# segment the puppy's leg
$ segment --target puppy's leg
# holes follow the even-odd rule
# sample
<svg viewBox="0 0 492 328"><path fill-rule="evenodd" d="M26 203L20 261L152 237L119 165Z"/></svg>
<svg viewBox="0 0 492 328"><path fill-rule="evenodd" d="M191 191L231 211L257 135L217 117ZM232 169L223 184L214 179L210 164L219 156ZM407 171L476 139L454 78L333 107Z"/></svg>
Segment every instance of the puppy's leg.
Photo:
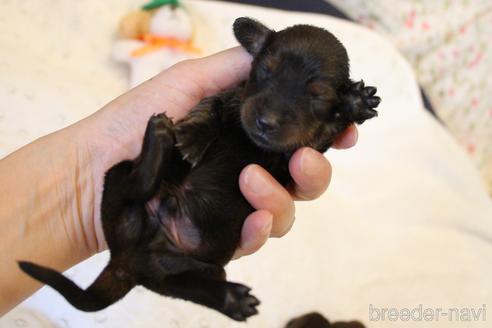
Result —
<svg viewBox="0 0 492 328"><path fill-rule="evenodd" d="M354 122L361 124L366 120L371 118L377 116L377 111L373 109L377 107L381 101L380 97L376 96L377 88L370 86L365 86L363 81L359 81L351 84L350 86L341 96L343 111L343 115L345 115Z"/></svg>
<svg viewBox="0 0 492 328"><path fill-rule="evenodd" d="M141 218L146 215L142 208L133 206L130 210L127 205L129 199L144 202L154 194L166 167L166 161L170 161L173 151L174 138L172 128L172 123L163 113L161 115L152 116L148 122L140 155L135 161L124 161L114 166L106 173L101 208L101 217L107 243L112 251L128 246L129 241L138 240L144 223Z"/></svg>
<svg viewBox="0 0 492 328"><path fill-rule="evenodd" d="M160 114L151 117L148 122L144 138L141 154L133 163L132 168L125 183L126 187L125 193L127 197L133 200L145 200L154 194L160 180L166 167L166 163L170 161L175 140L172 121L164 114Z"/></svg>
<svg viewBox="0 0 492 328"><path fill-rule="evenodd" d="M219 128L219 121L218 112L221 106L221 100L214 98L205 98L182 120L177 123L175 128L176 140L176 146L180 151L184 160L194 166L202 159L208 148L218 135Z"/></svg>
<svg viewBox="0 0 492 328"><path fill-rule="evenodd" d="M258 313L256 306L260 304L257 298L249 294L250 288L240 284L225 281L225 273L222 268L217 266L214 270L191 271L176 275L171 275L166 277L159 290L152 288L156 292L169 296L187 300L214 309L235 320L242 321L253 315Z"/></svg>

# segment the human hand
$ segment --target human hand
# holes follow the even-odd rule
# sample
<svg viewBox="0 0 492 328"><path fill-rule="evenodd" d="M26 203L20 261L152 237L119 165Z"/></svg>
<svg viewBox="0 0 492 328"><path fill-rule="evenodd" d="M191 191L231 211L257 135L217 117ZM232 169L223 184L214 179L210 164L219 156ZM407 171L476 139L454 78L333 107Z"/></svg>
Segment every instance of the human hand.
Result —
<svg viewBox="0 0 492 328"><path fill-rule="evenodd" d="M93 163L95 196L93 221L87 223L93 225L96 239L94 243L100 251L105 245L100 222L99 207L105 171L115 164L125 159L132 159L139 155L146 123L151 115L162 112L175 120L182 118L204 97L213 95L232 87L247 78L250 69L251 57L241 48L235 48L201 59L185 61L174 66L148 81L116 99L101 110L79 124L81 128L89 137L84 138L86 147L96 161ZM269 236L280 237L290 229L294 220L294 200L308 200L316 198L327 188L331 175L331 167L328 161L319 153L309 148L304 148L297 151L292 157L289 168L295 183L286 190L263 169L256 165L247 166L241 174L239 183L244 196L257 211L251 214L244 223L240 245L236 253L235 258L252 253L259 249ZM351 126L336 143L334 147L345 148L352 146L356 142L357 135L355 126Z"/></svg>
<svg viewBox="0 0 492 328"><path fill-rule="evenodd" d="M242 48L235 48L203 59L188 61L178 64L145 83L119 97L91 116L71 126L41 138L21 148L0 161L0 193L2 197L0 204L0 222L2 226L0 250L3 255L0 259L0 288L4 297L0 298L0 316L42 285L20 272L16 262L21 259L38 263L63 271L106 247L100 219L100 208L105 172L119 161L136 158L140 153L145 127L150 116L162 112L176 120L185 116L203 97L213 95L232 86L247 78L250 67L251 57ZM285 189L260 167L253 165L246 167L240 176L239 182L243 194L257 211L251 214L244 223L240 245L235 255L236 258L254 252L271 236L279 237L286 233L294 221L294 199L314 199L327 188L331 173L330 164L322 155L304 147L293 155L289 165L294 184ZM356 130L351 126L335 145L343 149L355 143Z"/></svg>
<svg viewBox="0 0 492 328"><path fill-rule="evenodd" d="M254 253L266 242L269 237L283 237L291 228L295 219L295 209L294 200L312 200L317 198L327 189L330 182L332 172L330 163L322 154L306 146L296 151L291 158L289 164L289 170L294 182L286 189L281 185L265 170L259 166L254 164L247 166L242 172L240 178L240 187L243 194L257 211L249 215L244 224L242 231L241 242L234 256L236 258ZM357 128L352 124L334 143L333 148L342 149L353 147L357 140Z"/></svg>

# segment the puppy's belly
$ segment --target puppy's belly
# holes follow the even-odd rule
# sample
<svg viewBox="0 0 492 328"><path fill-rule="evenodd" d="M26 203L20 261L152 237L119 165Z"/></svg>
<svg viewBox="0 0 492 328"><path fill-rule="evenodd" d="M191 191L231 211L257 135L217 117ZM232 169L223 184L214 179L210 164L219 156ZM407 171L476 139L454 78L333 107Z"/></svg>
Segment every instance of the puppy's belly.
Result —
<svg viewBox="0 0 492 328"><path fill-rule="evenodd" d="M149 216L160 222L168 238L173 242L176 247L185 253L190 253L199 248L201 242L201 238L198 230L192 223L192 222L188 216L182 215L177 210L176 198L174 197L163 199L157 195L144 205Z"/></svg>

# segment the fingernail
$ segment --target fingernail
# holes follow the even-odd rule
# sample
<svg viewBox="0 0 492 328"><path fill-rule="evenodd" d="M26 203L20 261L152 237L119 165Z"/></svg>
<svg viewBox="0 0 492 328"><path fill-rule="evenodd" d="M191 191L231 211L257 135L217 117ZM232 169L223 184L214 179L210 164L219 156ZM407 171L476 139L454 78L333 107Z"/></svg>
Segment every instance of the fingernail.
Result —
<svg viewBox="0 0 492 328"><path fill-rule="evenodd" d="M268 215L262 223L262 224L255 229L258 229L253 238L244 242L240 247L244 250L250 250L259 248L259 244L262 245L267 240L270 235L271 230L273 225L273 215L269 212Z"/></svg>
<svg viewBox="0 0 492 328"><path fill-rule="evenodd" d="M346 148L351 147L356 144L358 137L358 131L356 127L354 126L351 127L351 132L344 145Z"/></svg>
<svg viewBox="0 0 492 328"><path fill-rule="evenodd" d="M265 196L269 195L272 191L272 187L270 182L256 169L252 166L247 168L245 175L245 182L248 187L256 194L260 196Z"/></svg>
<svg viewBox="0 0 492 328"><path fill-rule="evenodd" d="M302 153L300 165L301 171L304 175L310 176L314 176L321 172L322 168L322 166L317 159L317 153L313 150L309 148L305 148Z"/></svg>
<svg viewBox="0 0 492 328"><path fill-rule="evenodd" d="M336 148L343 149L349 148L356 144L359 137L359 133L357 129L354 125L352 125L344 132L342 137L337 139L340 139L336 141L335 140Z"/></svg>

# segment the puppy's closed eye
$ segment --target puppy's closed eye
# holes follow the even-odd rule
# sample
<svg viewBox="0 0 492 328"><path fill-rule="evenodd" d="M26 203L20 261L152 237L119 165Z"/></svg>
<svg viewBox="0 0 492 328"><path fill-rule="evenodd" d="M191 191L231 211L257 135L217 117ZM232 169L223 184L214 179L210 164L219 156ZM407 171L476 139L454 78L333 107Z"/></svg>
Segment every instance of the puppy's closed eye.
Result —
<svg viewBox="0 0 492 328"><path fill-rule="evenodd" d="M257 70L256 72L256 76L257 82L264 82L268 81L271 77L272 76L272 72L271 71L267 65L260 65Z"/></svg>
<svg viewBox="0 0 492 328"><path fill-rule="evenodd" d="M266 81L270 79L275 74L279 67L279 63L277 59L275 58L269 58L265 60L257 67L256 75L259 82L260 81Z"/></svg>

